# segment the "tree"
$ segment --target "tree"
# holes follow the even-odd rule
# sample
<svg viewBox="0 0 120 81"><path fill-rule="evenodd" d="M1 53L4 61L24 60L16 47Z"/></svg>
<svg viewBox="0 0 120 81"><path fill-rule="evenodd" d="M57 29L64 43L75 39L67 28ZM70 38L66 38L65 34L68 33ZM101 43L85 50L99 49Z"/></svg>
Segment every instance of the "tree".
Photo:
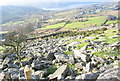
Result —
<svg viewBox="0 0 120 81"><path fill-rule="evenodd" d="M22 52L26 50L27 48L27 35L26 35L21 32L10 32L12 33L8 33L5 37L5 42L4 40L3 45L7 47L6 50L8 47L12 49L10 50L12 50L14 54L16 54L18 59L20 63L20 68L22 66L21 63L22 58L21 55L22 57Z"/></svg>

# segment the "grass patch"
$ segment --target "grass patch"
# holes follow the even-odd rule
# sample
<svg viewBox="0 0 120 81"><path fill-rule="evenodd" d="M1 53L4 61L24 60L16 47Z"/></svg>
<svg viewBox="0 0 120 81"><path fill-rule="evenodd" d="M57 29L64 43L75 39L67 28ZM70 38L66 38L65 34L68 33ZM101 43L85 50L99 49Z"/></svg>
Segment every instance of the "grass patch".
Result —
<svg viewBox="0 0 120 81"><path fill-rule="evenodd" d="M75 65L69 64L68 63L68 67L71 67L73 70L75 67Z"/></svg>
<svg viewBox="0 0 120 81"><path fill-rule="evenodd" d="M3 53L5 49L4 47L0 46L0 53Z"/></svg>
<svg viewBox="0 0 120 81"><path fill-rule="evenodd" d="M106 57L104 55L117 56L119 56L120 55L120 51L118 50L111 50L116 53L113 53L109 51L100 51L93 53L94 55L104 58Z"/></svg>
<svg viewBox="0 0 120 81"><path fill-rule="evenodd" d="M120 37L116 38L107 38L103 41L105 41L110 44L112 44L118 41L119 41Z"/></svg>
<svg viewBox="0 0 120 81"><path fill-rule="evenodd" d="M48 74L52 74L58 69L54 68L52 69L47 69Z"/></svg>
<svg viewBox="0 0 120 81"><path fill-rule="evenodd" d="M64 54L67 55L71 55L75 53L72 51L65 51Z"/></svg>
<svg viewBox="0 0 120 81"><path fill-rule="evenodd" d="M118 30L116 29L111 29L106 31L105 32L105 40L103 41L107 41L106 42L111 44L116 42L119 41L120 37L112 38L109 37L116 36L116 33L118 33Z"/></svg>
<svg viewBox="0 0 120 81"><path fill-rule="evenodd" d="M85 42L83 43L78 45L78 49L79 49L87 45L88 43L89 42Z"/></svg>
<svg viewBox="0 0 120 81"><path fill-rule="evenodd" d="M58 23L60 24L50 25L43 28L40 29L52 29L60 27L63 27L65 23Z"/></svg>
<svg viewBox="0 0 120 81"><path fill-rule="evenodd" d="M22 61L27 61L29 59L27 58L23 58Z"/></svg>

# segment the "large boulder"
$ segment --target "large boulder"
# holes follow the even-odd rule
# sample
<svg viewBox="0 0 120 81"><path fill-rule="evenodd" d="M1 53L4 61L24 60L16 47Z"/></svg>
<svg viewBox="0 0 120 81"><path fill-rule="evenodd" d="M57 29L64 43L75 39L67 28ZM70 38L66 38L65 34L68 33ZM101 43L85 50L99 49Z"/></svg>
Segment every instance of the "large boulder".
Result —
<svg viewBox="0 0 120 81"><path fill-rule="evenodd" d="M87 62L91 59L90 58L88 55L82 53L78 50L73 50L74 52L74 56L77 60L78 59L80 58L82 61Z"/></svg>
<svg viewBox="0 0 120 81"><path fill-rule="evenodd" d="M107 70L99 75L99 76L96 81L101 81L99 80L104 81L120 81L120 67L116 68L114 68Z"/></svg>
<svg viewBox="0 0 120 81"><path fill-rule="evenodd" d="M96 81L96 80L101 72L98 72L94 73L88 73L80 75L79 75L75 78L83 81Z"/></svg>
<svg viewBox="0 0 120 81"><path fill-rule="evenodd" d="M65 62L67 62L69 58L68 56L60 52L58 52L54 54L55 58L60 62L60 61Z"/></svg>
<svg viewBox="0 0 120 81"><path fill-rule="evenodd" d="M59 67L54 73L49 75L49 77L48 75L49 79L53 79L63 77L67 74L68 68L68 66L67 65L63 65ZM62 76L61 77L61 75L62 75Z"/></svg>

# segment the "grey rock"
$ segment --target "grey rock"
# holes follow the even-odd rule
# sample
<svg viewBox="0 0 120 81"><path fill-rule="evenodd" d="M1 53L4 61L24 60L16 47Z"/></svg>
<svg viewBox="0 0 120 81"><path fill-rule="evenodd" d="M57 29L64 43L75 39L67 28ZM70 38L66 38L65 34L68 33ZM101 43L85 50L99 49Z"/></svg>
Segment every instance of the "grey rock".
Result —
<svg viewBox="0 0 120 81"><path fill-rule="evenodd" d="M21 61L21 65L24 66L29 65L31 63L28 61Z"/></svg>
<svg viewBox="0 0 120 81"><path fill-rule="evenodd" d="M82 44L80 42L76 41L75 42L69 43L67 46L67 50L70 51L72 50L70 49L74 49L73 46L76 45Z"/></svg>
<svg viewBox="0 0 120 81"><path fill-rule="evenodd" d="M57 79L59 80L64 79L64 76L60 75L58 75Z"/></svg>
<svg viewBox="0 0 120 81"><path fill-rule="evenodd" d="M106 61L106 60L100 57L94 55L91 59L92 61L96 61L101 63L105 63Z"/></svg>
<svg viewBox="0 0 120 81"><path fill-rule="evenodd" d="M11 78L14 79L19 79L19 77L18 73L14 73L16 74L11 74Z"/></svg>
<svg viewBox="0 0 120 81"><path fill-rule="evenodd" d="M17 68L9 68L7 72L13 74L11 73L15 74L19 73L19 69Z"/></svg>
<svg viewBox="0 0 120 81"><path fill-rule="evenodd" d="M67 61L68 63L72 64L76 63L75 62L73 55L68 55L69 59Z"/></svg>
<svg viewBox="0 0 120 81"><path fill-rule="evenodd" d="M34 72L32 75L36 76L34 75L39 76L37 78L39 79L44 78L47 74L48 73L47 70L41 70Z"/></svg>
<svg viewBox="0 0 120 81"><path fill-rule="evenodd" d="M71 80L75 79L75 76L68 76L64 79Z"/></svg>
<svg viewBox="0 0 120 81"><path fill-rule="evenodd" d="M106 42L102 42L103 45L108 45L110 44Z"/></svg>
<svg viewBox="0 0 120 81"><path fill-rule="evenodd" d="M67 47L77 45L81 43L77 41L70 43L67 45Z"/></svg>
<svg viewBox="0 0 120 81"><path fill-rule="evenodd" d="M8 64L6 65L10 68L19 68L19 66L15 64Z"/></svg>
<svg viewBox="0 0 120 81"><path fill-rule="evenodd" d="M55 53L54 55L55 57L58 61L67 62L69 58L68 56L62 53Z"/></svg>
<svg viewBox="0 0 120 81"><path fill-rule="evenodd" d="M54 53L50 52L48 52L46 56L46 58L50 60L54 60L55 58Z"/></svg>
<svg viewBox="0 0 120 81"><path fill-rule="evenodd" d="M24 74L24 70L25 69L21 68L19 70L19 77L25 77Z"/></svg>
<svg viewBox="0 0 120 81"><path fill-rule="evenodd" d="M7 65L0 65L0 72L7 68Z"/></svg>
<svg viewBox="0 0 120 81"><path fill-rule="evenodd" d="M99 71L100 69L101 71L110 69L114 68L114 65L113 64L109 65L105 64L107 65L104 64L104 66L100 67Z"/></svg>
<svg viewBox="0 0 120 81"><path fill-rule="evenodd" d="M91 39L97 39L97 37L86 37L90 40Z"/></svg>
<svg viewBox="0 0 120 81"><path fill-rule="evenodd" d="M118 58L116 59L120 60L120 55L116 57Z"/></svg>
<svg viewBox="0 0 120 81"><path fill-rule="evenodd" d="M94 60L92 60L91 63L94 67L98 65L100 63Z"/></svg>
<svg viewBox="0 0 120 81"><path fill-rule="evenodd" d="M77 59L81 58L81 54L83 54L78 50L73 50L74 54L74 57Z"/></svg>
<svg viewBox="0 0 120 81"><path fill-rule="evenodd" d="M86 50L87 50L88 46L85 46L81 48L80 51L82 51L82 52Z"/></svg>
<svg viewBox="0 0 120 81"><path fill-rule="evenodd" d="M120 67L116 68L114 68L107 70L99 75L99 76L96 81L100 81L100 80L104 81L108 80L106 81L119 81L120 79Z"/></svg>
<svg viewBox="0 0 120 81"><path fill-rule="evenodd" d="M26 81L26 79L23 75L23 77L19 77L19 81Z"/></svg>
<svg viewBox="0 0 120 81"><path fill-rule="evenodd" d="M75 66L76 68L82 70L83 68L83 67L82 63L76 63Z"/></svg>
<svg viewBox="0 0 120 81"><path fill-rule="evenodd" d="M117 36L108 37L111 38L117 38L119 36L115 35Z"/></svg>
<svg viewBox="0 0 120 81"><path fill-rule="evenodd" d="M91 62L87 63L85 67L83 67L84 72L91 72L93 68L92 64L90 63Z"/></svg>
<svg viewBox="0 0 120 81"><path fill-rule="evenodd" d="M5 58L10 54L6 53L0 53L0 59L3 59Z"/></svg>
<svg viewBox="0 0 120 81"><path fill-rule="evenodd" d="M88 73L80 75L77 76L76 79L81 79L83 81L88 81L89 80L96 81L96 80L101 72L98 72L94 73Z"/></svg>
<svg viewBox="0 0 120 81"><path fill-rule="evenodd" d="M92 42L97 44L97 45L101 44L101 41L94 41Z"/></svg>
<svg viewBox="0 0 120 81"><path fill-rule="evenodd" d="M64 51L67 50L65 47L61 46L59 47L60 51Z"/></svg>
<svg viewBox="0 0 120 81"><path fill-rule="evenodd" d="M117 43L114 43L109 46L114 47L115 47L120 45L120 42L115 42Z"/></svg>
<svg viewBox="0 0 120 81"><path fill-rule="evenodd" d="M16 61L15 60L13 64L14 64L19 66L20 64L20 63Z"/></svg>
<svg viewBox="0 0 120 81"><path fill-rule="evenodd" d="M2 65L3 59L0 59L0 65Z"/></svg>
<svg viewBox="0 0 120 81"><path fill-rule="evenodd" d="M4 73L5 75L4 79L8 79L11 80L12 78L10 73L6 72Z"/></svg>
<svg viewBox="0 0 120 81"><path fill-rule="evenodd" d="M6 57L3 62L2 65L4 65L8 64L11 60L10 58Z"/></svg>
<svg viewBox="0 0 120 81"><path fill-rule="evenodd" d="M74 52L74 57L77 59L81 58L83 60L81 61L87 62L91 59L88 57L88 55L82 53L78 50L73 50Z"/></svg>
<svg viewBox="0 0 120 81"><path fill-rule="evenodd" d="M38 70L44 69L44 64L42 63L38 60L34 60L32 64L31 65L33 69Z"/></svg>
<svg viewBox="0 0 120 81"><path fill-rule="evenodd" d="M54 73L48 76L50 78L48 79L52 79L56 78L61 75L65 76L67 72L67 65L63 65L57 69Z"/></svg>

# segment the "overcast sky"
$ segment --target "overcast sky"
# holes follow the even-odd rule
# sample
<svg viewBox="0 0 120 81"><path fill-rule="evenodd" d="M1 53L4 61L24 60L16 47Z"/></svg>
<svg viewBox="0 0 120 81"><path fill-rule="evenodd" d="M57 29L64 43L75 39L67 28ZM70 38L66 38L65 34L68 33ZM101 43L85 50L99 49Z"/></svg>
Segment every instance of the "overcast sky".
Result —
<svg viewBox="0 0 120 81"><path fill-rule="evenodd" d="M19 5L26 4L34 2L107 2L118 1L120 0L0 0L0 5Z"/></svg>

